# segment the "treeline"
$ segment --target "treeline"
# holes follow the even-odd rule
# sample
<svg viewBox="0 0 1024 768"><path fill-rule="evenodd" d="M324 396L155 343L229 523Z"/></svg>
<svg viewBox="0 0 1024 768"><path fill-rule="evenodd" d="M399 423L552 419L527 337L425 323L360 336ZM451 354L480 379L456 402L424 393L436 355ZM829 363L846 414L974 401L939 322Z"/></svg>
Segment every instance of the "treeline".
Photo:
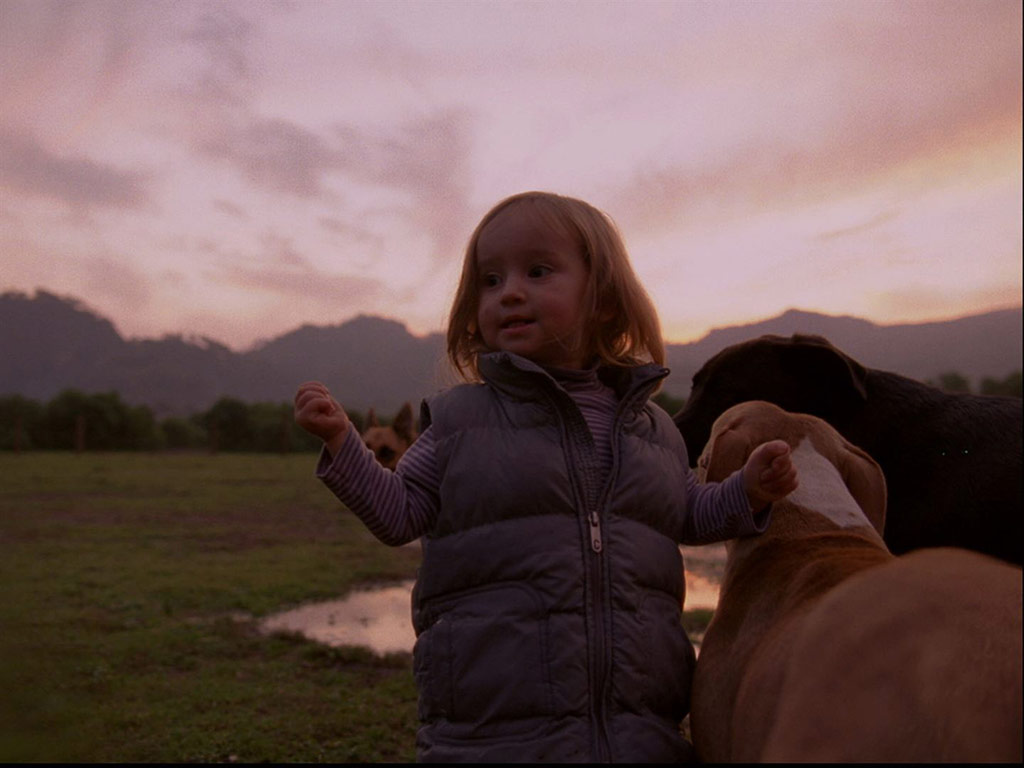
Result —
<svg viewBox="0 0 1024 768"><path fill-rule="evenodd" d="M114 392L89 394L69 388L43 404L19 395L0 397L0 450L89 450L106 451L139 450L291 452L319 450L320 441L294 425L292 403L246 402L230 397L221 398L210 409L186 418L176 417L157 419L149 407L128 405ZM349 413L353 423L360 429L363 422L361 413Z"/></svg>
<svg viewBox="0 0 1024 768"><path fill-rule="evenodd" d="M982 378L977 394L1022 397L1022 372L1018 370L1001 379L986 377ZM957 372L947 372L938 377L937 381L928 380L927 383L949 392L958 393L972 393L970 382L962 375Z"/></svg>
<svg viewBox="0 0 1024 768"><path fill-rule="evenodd" d="M288 402L247 402L231 397L223 397L207 410L188 417L156 418L149 407L128 405L116 391L88 394L69 388L44 404L19 395L0 397L0 450L100 450L104 451L151 450L257 452L319 451L320 441L294 424L292 403ZM1022 397L1022 374L1018 370L1003 379L983 378L978 394ZM928 383L950 392L971 392L967 378L951 371ZM660 392L654 399L671 414L678 411L686 401ZM348 411L352 422L360 431L364 422L364 414Z"/></svg>

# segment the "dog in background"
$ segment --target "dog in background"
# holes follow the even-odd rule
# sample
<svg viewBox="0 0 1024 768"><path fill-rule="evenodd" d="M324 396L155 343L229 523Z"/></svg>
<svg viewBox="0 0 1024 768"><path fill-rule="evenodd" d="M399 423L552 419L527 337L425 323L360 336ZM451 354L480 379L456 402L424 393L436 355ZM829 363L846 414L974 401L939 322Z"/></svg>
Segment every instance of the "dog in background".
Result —
<svg viewBox="0 0 1024 768"><path fill-rule="evenodd" d="M820 418L786 412L767 402L747 402L729 409L716 421L697 468L700 481L720 481L744 464L752 449L766 440L783 439L792 447L800 488L773 505L771 523L765 534L731 541L719 602L702 644L696 667L691 707L691 731L698 758L704 762L1020 762L1022 758L1021 568L965 549L936 548L893 557L879 536L885 523L886 483L879 465Z"/></svg>
<svg viewBox="0 0 1024 768"><path fill-rule="evenodd" d="M363 441L373 452L381 466L394 470L399 460L418 435L411 404L407 401L398 412L389 426L382 426L377 419L374 409L370 408L367 415L366 424L361 434Z"/></svg>
<svg viewBox="0 0 1024 768"><path fill-rule="evenodd" d="M1020 564L1024 561L1024 538L1022 488L1022 404L1020 398L948 393L898 374L866 368L819 336L795 335L791 337L764 336L729 347L711 358L694 376L691 394L683 409L673 417L693 458L704 449L713 422L729 407L748 400L767 400L790 412L811 414L826 420L848 440L866 451L883 467L888 487L888 520L884 540L895 554L918 548L938 546L966 547Z"/></svg>

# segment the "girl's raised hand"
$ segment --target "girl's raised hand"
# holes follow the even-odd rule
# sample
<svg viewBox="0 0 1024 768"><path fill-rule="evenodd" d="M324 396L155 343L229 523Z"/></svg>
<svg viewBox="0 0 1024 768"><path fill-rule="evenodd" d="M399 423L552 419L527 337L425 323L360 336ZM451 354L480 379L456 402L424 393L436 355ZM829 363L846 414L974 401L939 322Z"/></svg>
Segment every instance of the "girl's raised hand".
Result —
<svg viewBox="0 0 1024 768"><path fill-rule="evenodd" d="M332 397L326 386L319 382L307 382L300 386L295 398L294 410L295 420L300 427L323 440L332 456L336 454L339 447L350 426L350 421L341 405Z"/></svg>
<svg viewBox="0 0 1024 768"><path fill-rule="evenodd" d="M750 455L743 469L744 485L752 508L756 511L784 497L796 489L798 485L796 468L792 461L790 447L784 440L772 440L758 446Z"/></svg>

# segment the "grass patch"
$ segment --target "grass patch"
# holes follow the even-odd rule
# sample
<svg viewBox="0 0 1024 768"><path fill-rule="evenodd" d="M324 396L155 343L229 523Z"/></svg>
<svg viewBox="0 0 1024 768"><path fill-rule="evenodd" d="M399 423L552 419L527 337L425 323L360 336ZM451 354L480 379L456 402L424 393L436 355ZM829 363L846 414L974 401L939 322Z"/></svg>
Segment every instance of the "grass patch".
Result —
<svg viewBox="0 0 1024 768"><path fill-rule="evenodd" d="M412 578L420 559L416 549L382 547L313 477L313 455L249 455L0 453L0 585L0 762L331 762L408 761L414 759L415 696L408 653L380 658L360 649L331 649L295 636L265 636L256 632L257 618L306 601L337 598L359 584Z"/></svg>

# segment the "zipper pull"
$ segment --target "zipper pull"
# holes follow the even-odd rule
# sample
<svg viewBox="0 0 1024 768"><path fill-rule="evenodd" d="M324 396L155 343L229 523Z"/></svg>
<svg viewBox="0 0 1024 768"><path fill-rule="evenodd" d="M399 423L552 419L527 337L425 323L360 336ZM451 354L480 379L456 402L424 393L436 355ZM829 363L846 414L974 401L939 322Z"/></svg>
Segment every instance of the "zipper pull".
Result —
<svg viewBox="0 0 1024 768"><path fill-rule="evenodd" d="M594 510L589 513L588 519L590 526L592 550L596 553L602 552L602 543L599 517L597 511Z"/></svg>

